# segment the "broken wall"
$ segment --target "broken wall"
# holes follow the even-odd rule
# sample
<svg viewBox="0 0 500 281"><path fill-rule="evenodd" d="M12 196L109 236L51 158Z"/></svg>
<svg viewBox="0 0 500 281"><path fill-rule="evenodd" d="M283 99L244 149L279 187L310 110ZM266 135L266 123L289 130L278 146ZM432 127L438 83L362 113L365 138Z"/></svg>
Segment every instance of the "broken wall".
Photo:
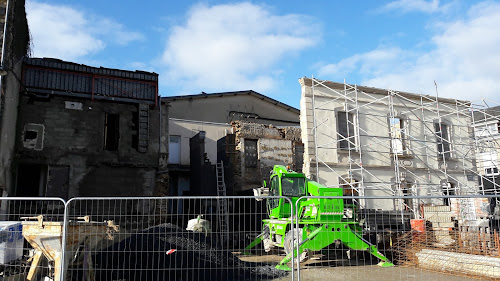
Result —
<svg viewBox="0 0 500 281"><path fill-rule="evenodd" d="M49 170L53 167L68 167L68 197L83 196L150 196L154 194L156 172L162 159L168 155L167 148L160 145L160 139L164 139L168 129L168 121L164 119L160 128L160 107L137 104L132 104L54 96L43 98L32 95L22 95L16 141L16 163L18 167L23 164L37 165ZM140 129L148 129L148 140L138 139L138 120L146 111L148 115L147 128ZM139 152L139 141L147 142L146 152ZM42 181L39 195L44 196L47 189L42 186L47 183ZM24 187L18 185L16 195L22 195ZM168 116L167 107L162 105L162 116ZM17 176L22 177L23 169L17 169ZM114 123L110 122L110 116L114 116Z"/></svg>
<svg viewBox="0 0 500 281"><path fill-rule="evenodd" d="M234 168L235 184L235 192L247 191L261 186L263 180L269 180L269 173L274 165L296 166L295 160L303 155L297 156L296 153L302 150L296 150L296 146L302 146L300 135L300 128L292 127L276 127L272 125L267 125L237 121L231 123L235 134L236 152L236 163ZM300 173L303 167L296 167L295 170Z"/></svg>

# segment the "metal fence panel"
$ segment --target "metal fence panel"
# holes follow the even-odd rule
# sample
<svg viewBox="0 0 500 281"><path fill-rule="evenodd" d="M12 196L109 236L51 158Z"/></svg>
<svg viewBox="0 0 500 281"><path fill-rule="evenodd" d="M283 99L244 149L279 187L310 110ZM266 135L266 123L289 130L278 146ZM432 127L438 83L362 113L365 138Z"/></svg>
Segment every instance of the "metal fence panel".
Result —
<svg viewBox="0 0 500 281"><path fill-rule="evenodd" d="M296 201L296 226L298 243L294 244L299 280L309 280L323 278L330 280L386 280L403 279L440 280L445 278L451 280L465 280L471 277L500 279L500 249L499 230L500 212L494 196L470 196L379 196L375 197L343 196L311 196L303 197ZM418 207L419 212L414 212L414 208L409 208L386 210L364 208L361 202L365 203L371 200L394 200L394 206L402 205L396 203L402 200Z"/></svg>
<svg viewBox="0 0 500 281"><path fill-rule="evenodd" d="M64 217L64 208L65 204L64 200L56 198L28 198L0 197L0 280L42 280L37 278L40 276L48 276L51 278L59 278L61 265L60 258L62 251L61 239L63 236L64 225L63 221Z"/></svg>
<svg viewBox="0 0 500 281"><path fill-rule="evenodd" d="M74 198L66 204L66 221L67 228L65 240L66 248L65 256L66 267L64 280L242 280L290 280L294 273L275 269L278 260L282 258L279 251L266 252L261 243L251 249L246 249L263 232L262 220L267 218L266 201L256 201L254 197L156 197L152 198ZM293 205L288 198L278 198L288 201L293 210Z"/></svg>
<svg viewBox="0 0 500 281"><path fill-rule="evenodd" d="M259 197L264 201L256 201L256 197L77 198L66 202L56 198L0 198L0 280L245 280L293 280L294 276L301 280L353 280L436 279L465 280L471 277L498 279L500 275L500 244L499 233L500 209L495 196L386 196L378 197L334 196L302 197L293 204L287 197ZM362 205L371 200L394 200L396 207L411 204L416 208L388 210L367 208ZM279 218L269 218L268 207L285 206ZM292 248L298 250L292 263Z"/></svg>

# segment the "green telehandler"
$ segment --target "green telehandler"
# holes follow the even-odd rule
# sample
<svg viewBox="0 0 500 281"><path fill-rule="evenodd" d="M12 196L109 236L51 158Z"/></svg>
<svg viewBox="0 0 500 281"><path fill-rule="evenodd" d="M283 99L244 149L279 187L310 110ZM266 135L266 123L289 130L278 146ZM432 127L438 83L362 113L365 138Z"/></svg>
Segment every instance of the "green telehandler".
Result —
<svg viewBox="0 0 500 281"><path fill-rule="evenodd" d="M250 249L263 242L265 251L269 251L275 247L284 248L286 256L275 268L283 270L291 270L287 264L299 253L299 258L301 262L306 260L311 251L318 251L334 243L339 242L351 249L367 251L374 256L381 260L378 265L384 267L394 266L387 257L380 253L376 247L362 237L362 229L359 222L355 219L353 214L346 214L346 209L355 212L356 204L344 204L344 199L321 198L324 197L343 196L343 188L328 188L306 178L304 174L294 172L281 165L275 165L271 173L269 187L268 189L264 180L264 186L254 191L256 195L280 196L288 197L290 201L280 198L267 198L267 205L269 218L263 220L263 232L244 249L243 254L248 254ZM320 198L303 198L299 202L297 216L293 215L291 203L295 206L299 198L304 196L316 196ZM300 246L297 253L296 249L297 242ZM292 233L292 222L295 226Z"/></svg>

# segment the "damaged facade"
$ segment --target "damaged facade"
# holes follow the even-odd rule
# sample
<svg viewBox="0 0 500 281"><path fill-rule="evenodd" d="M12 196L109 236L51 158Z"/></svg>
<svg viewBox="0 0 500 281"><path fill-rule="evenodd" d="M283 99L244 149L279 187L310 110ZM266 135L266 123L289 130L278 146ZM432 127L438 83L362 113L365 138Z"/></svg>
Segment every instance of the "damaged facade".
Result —
<svg viewBox="0 0 500 281"><path fill-rule="evenodd" d="M236 121L232 121L232 125L234 136L235 158L228 160L234 168L234 190L244 192L256 188L261 187L263 180L269 180L269 173L273 168L274 165L281 165L288 166L295 171L302 171L303 145L301 139L300 128L296 127L275 127L272 125L268 125ZM234 144L226 142L226 146Z"/></svg>
<svg viewBox="0 0 500 281"><path fill-rule="evenodd" d="M217 195L216 182L215 164L223 161L226 187L228 195L239 194L251 194L251 189L260 186L263 178L267 178L272 164L284 164L291 165L297 161L293 156L298 145L297 153L301 153L299 127L299 110L253 91L230 92L168 97L162 99L169 103L169 127L170 131L169 142L170 149L169 160L169 167L171 182L171 195ZM277 153L270 155L273 148L280 149Z"/></svg>
<svg viewBox="0 0 500 281"><path fill-rule="evenodd" d="M168 108L159 102L157 90L158 75L154 73L97 68L54 59L25 58L23 65L23 87L20 92L19 115L17 125L15 163L13 167L15 174L15 185L10 194L17 196L48 196L66 198L81 196L155 196L156 174L166 169L168 124L167 120Z"/></svg>

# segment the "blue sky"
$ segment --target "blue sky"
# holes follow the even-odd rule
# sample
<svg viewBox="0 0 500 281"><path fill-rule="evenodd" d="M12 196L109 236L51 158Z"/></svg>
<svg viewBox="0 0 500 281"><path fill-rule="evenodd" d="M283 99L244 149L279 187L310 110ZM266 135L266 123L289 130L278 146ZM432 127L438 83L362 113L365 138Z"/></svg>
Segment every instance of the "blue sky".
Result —
<svg viewBox="0 0 500 281"><path fill-rule="evenodd" d="M317 1L312 2L296 1L201 1L55 0L51 1L27 0L27 14L33 41L32 55L36 57L52 57L89 65L123 69L153 71L160 74L160 92L162 96L246 90L254 90L298 108L300 97L299 78L304 76L353 84L424 94L435 95L434 80L438 84L440 96L476 101L484 98L491 107L500 102L500 2L459 0Z"/></svg>

